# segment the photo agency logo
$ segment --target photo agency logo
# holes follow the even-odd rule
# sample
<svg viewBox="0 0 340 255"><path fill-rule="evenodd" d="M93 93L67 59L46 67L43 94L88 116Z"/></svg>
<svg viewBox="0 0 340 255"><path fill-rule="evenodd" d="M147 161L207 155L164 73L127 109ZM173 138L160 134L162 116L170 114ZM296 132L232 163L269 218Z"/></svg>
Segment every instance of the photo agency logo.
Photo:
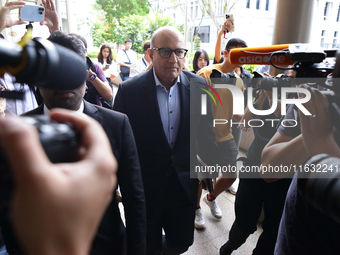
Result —
<svg viewBox="0 0 340 255"><path fill-rule="evenodd" d="M206 93L201 94L201 115L207 115L207 96L210 96L215 106L228 107L225 101L224 106L219 93L219 89L227 89L231 92L233 101L233 115L244 115L244 94L240 88L231 84L219 84L219 80L214 83L214 79L210 79L213 86L203 83L199 83L198 88ZM313 115L302 105L311 99L311 95L308 89L296 87L281 87L281 115L286 115L287 105L293 104L304 114L308 117ZM253 87L247 87L247 105L251 113L258 116L267 116L275 112L279 103L278 96L278 87L272 87L272 104L270 109L260 110L255 108L253 104ZM246 125L245 120L242 122L236 122L231 119L213 119L213 126L220 125L224 125L228 123L232 126L241 124ZM251 127L262 127L265 122L261 119L250 119L247 124ZM296 119L284 119L280 124L285 127L295 127L298 123ZM272 127L275 127L280 121L280 119L266 119L264 120L270 122ZM288 98L288 94L292 93L297 94L300 98ZM303 95L303 99L299 96Z"/></svg>

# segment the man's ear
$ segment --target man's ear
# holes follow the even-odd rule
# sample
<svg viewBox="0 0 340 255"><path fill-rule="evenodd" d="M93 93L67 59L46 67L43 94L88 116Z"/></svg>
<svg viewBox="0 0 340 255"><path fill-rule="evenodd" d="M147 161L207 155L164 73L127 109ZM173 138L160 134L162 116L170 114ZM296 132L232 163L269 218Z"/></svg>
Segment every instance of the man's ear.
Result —
<svg viewBox="0 0 340 255"><path fill-rule="evenodd" d="M148 53L152 61L153 61L153 52L149 47L148 52Z"/></svg>

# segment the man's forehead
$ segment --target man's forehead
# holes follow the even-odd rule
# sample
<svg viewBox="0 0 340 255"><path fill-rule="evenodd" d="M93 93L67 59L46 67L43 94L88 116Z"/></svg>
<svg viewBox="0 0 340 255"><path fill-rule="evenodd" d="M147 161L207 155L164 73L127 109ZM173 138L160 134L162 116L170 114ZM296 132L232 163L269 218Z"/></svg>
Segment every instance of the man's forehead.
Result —
<svg viewBox="0 0 340 255"><path fill-rule="evenodd" d="M176 34L171 31L170 32L172 33L166 34L159 34L155 37L154 41L155 47L173 47L174 44L178 45L177 46L177 47L182 48L185 46L183 39Z"/></svg>

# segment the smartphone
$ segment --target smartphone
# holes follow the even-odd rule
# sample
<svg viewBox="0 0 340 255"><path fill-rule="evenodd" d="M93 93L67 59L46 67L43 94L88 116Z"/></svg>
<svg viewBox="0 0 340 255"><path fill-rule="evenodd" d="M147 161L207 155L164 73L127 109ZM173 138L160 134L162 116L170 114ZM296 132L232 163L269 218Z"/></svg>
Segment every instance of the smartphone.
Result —
<svg viewBox="0 0 340 255"><path fill-rule="evenodd" d="M233 14L227 13L225 14L226 20L230 20L233 24L234 22L234 18ZM234 26L232 26L229 32L234 32Z"/></svg>
<svg viewBox="0 0 340 255"><path fill-rule="evenodd" d="M44 14L45 10L43 6L30 5L26 4L23 8L19 9L19 19L23 21L38 22L42 22L44 19Z"/></svg>
<svg viewBox="0 0 340 255"><path fill-rule="evenodd" d="M108 64L106 64L106 68L109 68L111 66Z"/></svg>

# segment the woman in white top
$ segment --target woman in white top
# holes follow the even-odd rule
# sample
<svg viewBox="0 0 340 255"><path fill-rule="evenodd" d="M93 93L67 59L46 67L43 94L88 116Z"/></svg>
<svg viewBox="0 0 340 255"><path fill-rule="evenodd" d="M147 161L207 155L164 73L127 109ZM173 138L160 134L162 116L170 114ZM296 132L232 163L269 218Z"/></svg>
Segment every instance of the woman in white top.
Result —
<svg viewBox="0 0 340 255"><path fill-rule="evenodd" d="M114 78L118 76L117 66L114 60L113 61L112 51L110 46L106 44L103 44L100 49L100 51L97 57L93 62L98 64L102 69L104 73L106 78L110 81Z"/></svg>

